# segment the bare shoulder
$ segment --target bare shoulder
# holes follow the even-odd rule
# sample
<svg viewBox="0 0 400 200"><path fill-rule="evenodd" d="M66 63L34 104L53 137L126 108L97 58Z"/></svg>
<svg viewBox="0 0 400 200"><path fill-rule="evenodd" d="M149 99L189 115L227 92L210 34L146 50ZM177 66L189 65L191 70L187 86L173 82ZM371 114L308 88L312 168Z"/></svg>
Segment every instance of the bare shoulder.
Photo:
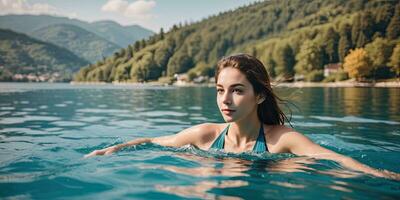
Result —
<svg viewBox="0 0 400 200"><path fill-rule="evenodd" d="M195 125L184 130L184 131L188 131L194 133L201 134L211 134L216 131L215 130L219 128L220 125L215 123L203 123L201 124Z"/></svg>
<svg viewBox="0 0 400 200"><path fill-rule="evenodd" d="M197 133L201 138L207 140L211 140L215 138L218 134L219 133L224 129L226 125L225 124L211 123L202 123L204 124L199 124L192 127L189 129L192 129L192 131Z"/></svg>
<svg viewBox="0 0 400 200"><path fill-rule="evenodd" d="M224 128L226 126L225 124L211 123L202 123L204 124L199 124L186 129L179 133L179 134L186 135L190 137L192 142L191 143L201 148L209 145L217 136Z"/></svg>
<svg viewBox="0 0 400 200"><path fill-rule="evenodd" d="M271 152L274 153L283 153L290 152L290 147L294 144L299 142L303 142L304 140L308 140L308 138L295 130L294 129L284 125L264 125L265 129L265 135L267 139L268 146Z"/></svg>

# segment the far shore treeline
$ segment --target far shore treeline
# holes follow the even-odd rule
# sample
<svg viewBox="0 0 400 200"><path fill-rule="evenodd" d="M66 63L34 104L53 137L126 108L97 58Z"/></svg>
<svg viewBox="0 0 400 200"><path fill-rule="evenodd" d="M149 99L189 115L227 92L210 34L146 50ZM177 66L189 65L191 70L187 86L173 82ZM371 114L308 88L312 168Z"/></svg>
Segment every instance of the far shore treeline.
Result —
<svg viewBox="0 0 400 200"><path fill-rule="evenodd" d="M392 0L307 0L274 1L259 2L230 11L225 12L194 23L174 25L172 29L165 34L163 30L147 39L136 42L110 56L85 67L75 74L74 81L133 82L141 82L170 80L176 74L186 73L190 81L198 76L213 77L215 64L222 56L240 52L252 54L261 60L266 66L268 71L273 78L285 81L299 80L312 81L337 81L353 78L357 80L367 80L388 79L400 76L400 2ZM324 75L324 70L331 69L331 73Z"/></svg>

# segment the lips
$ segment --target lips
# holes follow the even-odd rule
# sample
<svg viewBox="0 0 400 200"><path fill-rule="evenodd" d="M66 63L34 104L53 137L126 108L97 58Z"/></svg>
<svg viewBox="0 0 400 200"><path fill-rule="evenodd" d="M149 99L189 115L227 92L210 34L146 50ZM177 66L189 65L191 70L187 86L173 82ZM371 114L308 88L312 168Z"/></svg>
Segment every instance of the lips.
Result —
<svg viewBox="0 0 400 200"><path fill-rule="evenodd" d="M221 109L221 110L224 114L229 115L235 112L235 110L231 109Z"/></svg>

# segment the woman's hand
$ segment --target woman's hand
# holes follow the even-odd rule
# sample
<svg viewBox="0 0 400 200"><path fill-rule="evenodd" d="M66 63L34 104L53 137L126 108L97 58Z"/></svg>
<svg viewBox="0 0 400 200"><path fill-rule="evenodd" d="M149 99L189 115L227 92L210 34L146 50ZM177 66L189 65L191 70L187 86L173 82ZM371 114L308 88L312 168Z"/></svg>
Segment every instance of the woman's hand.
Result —
<svg viewBox="0 0 400 200"><path fill-rule="evenodd" d="M394 180L400 181L400 174L386 170L379 171L377 170L378 171L374 174L372 174L378 177L386 178Z"/></svg>
<svg viewBox="0 0 400 200"><path fill-rule="evenodd" d="M116 146L113 146L99 150L95 150L90 153L85 155L84 158L86 158L98 155L108 155L113 153L114 152L119 150L120 149Z"/></svg>

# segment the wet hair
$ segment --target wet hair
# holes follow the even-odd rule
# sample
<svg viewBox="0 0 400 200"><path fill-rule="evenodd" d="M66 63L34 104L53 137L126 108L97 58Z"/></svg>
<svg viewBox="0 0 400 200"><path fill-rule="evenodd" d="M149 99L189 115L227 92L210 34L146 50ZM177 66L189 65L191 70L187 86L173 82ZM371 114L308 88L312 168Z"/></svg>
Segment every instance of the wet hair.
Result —
<svg viewBox="0 0 400 200"><path fill-rule="evenodd" d="M252 85L256 95L259 95L264 98L264 101L258 105L257 110L257 114L260 121L265 124L270 125L285 125L285 120L290 123L290 120L286 116L279 106L278 102L285 102L276 95L273 91L271 85L269 76L267 71L262 62L256 58L250 55L246 54L237 54L224 57L218 62L215 72L215 79L218 83L218 76L222 69L229 67L232 67L237 69L243 73Z"/></svg>

